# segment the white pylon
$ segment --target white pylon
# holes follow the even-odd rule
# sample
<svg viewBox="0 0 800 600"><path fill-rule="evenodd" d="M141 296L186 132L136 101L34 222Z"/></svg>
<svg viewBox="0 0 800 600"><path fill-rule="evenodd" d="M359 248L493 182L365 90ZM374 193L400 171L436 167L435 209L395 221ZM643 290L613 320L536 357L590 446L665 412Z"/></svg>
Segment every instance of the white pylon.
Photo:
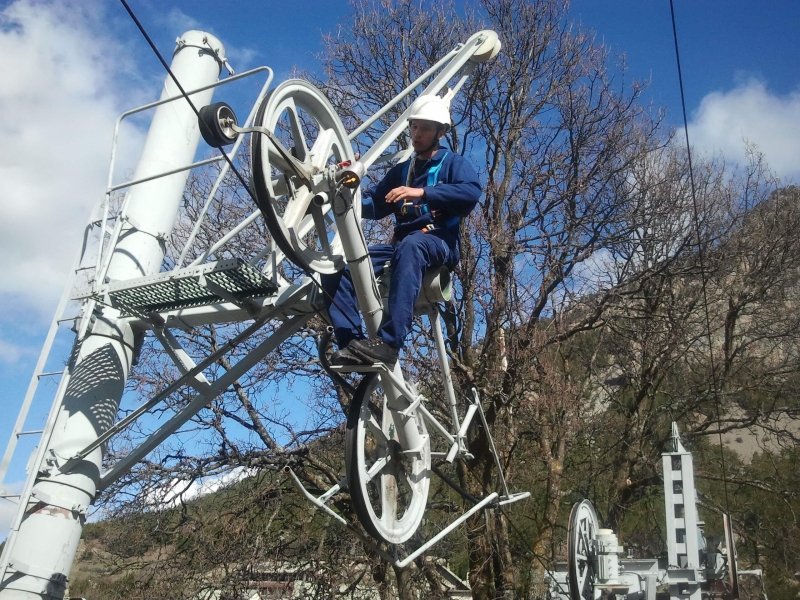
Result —
<svg viewBox="0 0 800 600"><path fill-rule="evenodd" d="M118 319L118 311L107 308L96 312L96 318L84 340L77 340L71 360L70 376L43 463L29 473L35 480L28 508L17 529L9 535L8 569L0 587L0 599L62 599L89 505L94 501L101 471L102 453L98 448L65 474L59 469L68 459L113 425L131 364L133 351L133 331ZM182 198L188 170L137 185L129 191L122 230L105 273L110 280L125 280L159 273L164 256L166 240L171 233ZM192 163L200 137L196 114L185 100L177 100L157 107L135 175L137 180L173 170ZM190 31L179 38L170 67L185 91L213 84L220 76L225 49L216 38L204 32ZM191 95L192 101L198 109L210 102L214 90L210 89ZM180 92L171 77L167 76L161 99L179 96Z"/></svg>

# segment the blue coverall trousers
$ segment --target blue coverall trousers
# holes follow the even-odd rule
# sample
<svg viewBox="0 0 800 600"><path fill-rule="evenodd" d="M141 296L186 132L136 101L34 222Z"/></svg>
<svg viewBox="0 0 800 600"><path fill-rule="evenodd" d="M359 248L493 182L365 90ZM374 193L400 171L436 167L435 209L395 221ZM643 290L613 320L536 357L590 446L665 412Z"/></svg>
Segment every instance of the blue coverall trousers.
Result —
<svg viewBox="0 0 800 600"><path fill-rule="evenodd" d="M414 305L422 287L423 275L427 269L455 263L455 254L445 240L433 234L416 231L406 236L394 246L390 244L381 244L368 247L375 275L382 273L386 262L391 261L391 278L388 302L388 313L384 314L378 335L388 345L399 350L412 326ZM322 286L326 293L325 300L339 348L345 348L353 339L364 338L361 316L358 310L355 291L349 269L345 268L337 273L320 277Z"/></svg>

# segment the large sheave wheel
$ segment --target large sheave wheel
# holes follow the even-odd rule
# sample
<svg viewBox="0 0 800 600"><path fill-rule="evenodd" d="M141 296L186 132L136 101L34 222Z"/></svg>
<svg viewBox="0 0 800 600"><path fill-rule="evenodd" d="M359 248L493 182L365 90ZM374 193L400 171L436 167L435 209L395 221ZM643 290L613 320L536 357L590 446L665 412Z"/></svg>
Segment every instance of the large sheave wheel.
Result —
<svg viewBox="0 0 800 600"><path fill-rule="evenodd" d="M571 600L595 600L595 583L597 576L597 533L599 529L599 523L592 503L588 500L584 500L573 505L569 520L568 531L568 554L567 559L569 592Z"/></svg>
<svg viewBox="0 0 800 600"><path fill-rule="evenodd" d="M365 530L376 539L392 544L399 544L409 539L417 529L423 517L429 488L431 458L429 441L422 416L416 411L408 418L397 412L388 410L378 374L366 375L358 387L349 409L346 438L346 467L349 490L356 513ZM407 418L415 419L417 428L425 441L421 448L403 449L396 433Z"/></svg>
<svg viewBox="0 0 800 600"><path fill-rule="evenodd" d="M332 212L332 201L336 193L344 194L353 205L360 219L360 192L342 188L337 191L330 178L331 167L345 161L354 160L353 150L343 124L330 103L320 90L304 80L292 79L281 83L265 97L258 109L254 123L255 127L264 127L274 134L273 140L263 133L253 133L251 138L252 182L257 202L275 242L288 259L302 268L322 273L333 273L345 267L344 254Z"/></svg>

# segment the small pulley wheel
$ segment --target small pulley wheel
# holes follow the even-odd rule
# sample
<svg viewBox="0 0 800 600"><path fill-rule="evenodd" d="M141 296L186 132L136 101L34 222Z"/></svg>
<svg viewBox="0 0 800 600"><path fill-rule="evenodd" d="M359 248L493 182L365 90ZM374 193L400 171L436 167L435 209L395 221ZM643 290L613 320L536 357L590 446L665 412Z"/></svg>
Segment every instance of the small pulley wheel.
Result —
<svg viewBox="0 0 800 600"><path fill-rule="evenodd" d="M499 39L497 33L491 30L483 30L473 35L471 39L479 36L483 36L484 40L476 50L469 60L474 63L485 63L493 59L498 55L502 48L502 44Z"/></svg>
<svg viewBox="0 0 800 600"><path fill-rule="evenodd" d="M202 107L199 111L199 125L201 134L205 142L210 146L216 148L221 148L235 142L237 135L232 126L238 126L237 120L235 114L229 105L224 102L218 102Z"/></svg>

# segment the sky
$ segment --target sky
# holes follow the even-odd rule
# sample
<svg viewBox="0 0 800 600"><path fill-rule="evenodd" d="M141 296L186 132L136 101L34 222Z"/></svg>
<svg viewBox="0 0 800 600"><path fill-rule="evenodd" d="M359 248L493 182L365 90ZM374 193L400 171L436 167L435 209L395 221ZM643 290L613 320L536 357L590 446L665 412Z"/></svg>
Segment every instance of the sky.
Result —
<svg viewBox="0 0 800 600"><path fill-rule="evenodd" d="M119 113L157 98L164 78L163 70L120 3L110 0L18 0L0 2L0 145L0 379L3 416L0 420L0 445L5 446L92 206L105 190L114 122ZM756 144L776 173L786 181L800 181L800 75L794 42L800 18L800 2L793 0L674 0L691 141L697 152L716 153L735 163L744 159L744 139ZM294 68L318 73L322 34L333 31L350 10L345 0L279 2L128 0L132 8L163 54L170 56L177 36L192 28L211 32L224 43L230 63L238 72L264 64L275 69L275 84L287 78ZM628 69L625 77L650 81L644 100L667 108L667 122L674 127L683 127L669 0L573 0L569 17L595 34ZM123 130L118 177L134 166L148 123L135 120ZM9 488L20 487L25 468L17 465L5 480ZM49 406L55 384L44 381L37 399ZM61 357L69 350L70 334L63 330L57 342ZM0 533L10 517L9 505L0 501ZM44 419L42 408L32 418Z"/></svg>

